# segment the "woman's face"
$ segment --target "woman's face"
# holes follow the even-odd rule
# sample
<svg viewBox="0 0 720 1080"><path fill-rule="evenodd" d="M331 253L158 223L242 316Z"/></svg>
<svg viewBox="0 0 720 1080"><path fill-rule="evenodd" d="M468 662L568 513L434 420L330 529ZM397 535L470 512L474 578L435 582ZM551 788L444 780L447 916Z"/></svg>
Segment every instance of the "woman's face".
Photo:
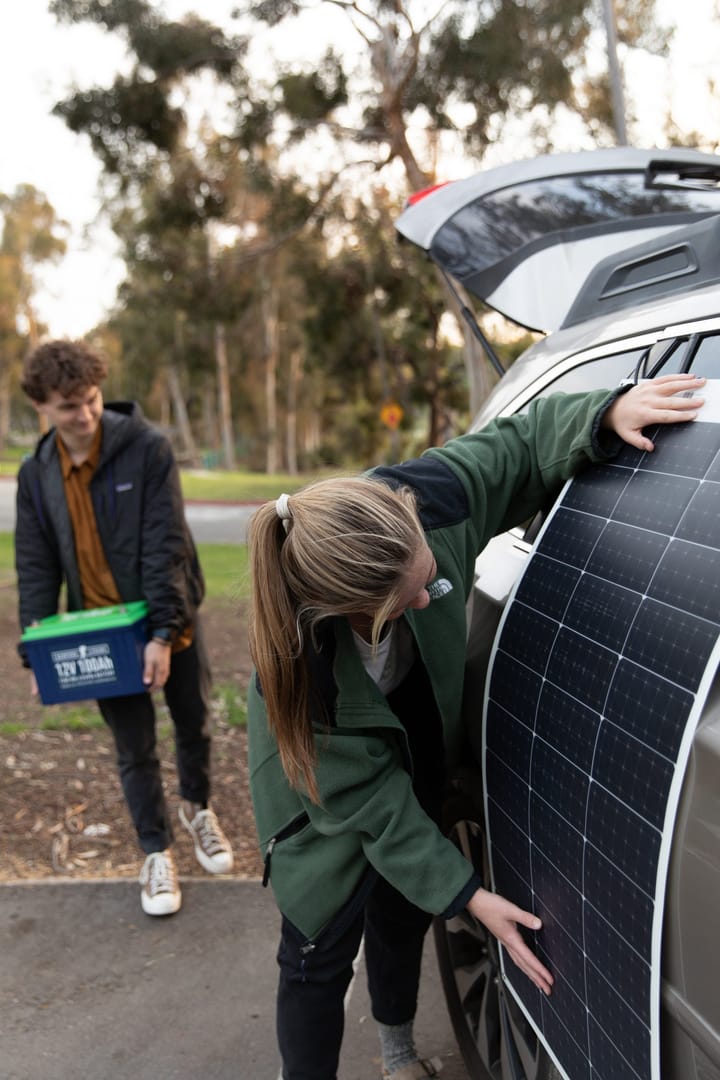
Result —
<svg viewBox="0 0 720 1080"><path fill-rule="evenodd" d="M388 620L394 620L400 618L406 610L411 609L419 610L427 607L430 602L430 598L427 587L437 575L437 567L435 559L429 547L424 543L414 558L409 564L400 595L397 608L389 614Z"/></svg>

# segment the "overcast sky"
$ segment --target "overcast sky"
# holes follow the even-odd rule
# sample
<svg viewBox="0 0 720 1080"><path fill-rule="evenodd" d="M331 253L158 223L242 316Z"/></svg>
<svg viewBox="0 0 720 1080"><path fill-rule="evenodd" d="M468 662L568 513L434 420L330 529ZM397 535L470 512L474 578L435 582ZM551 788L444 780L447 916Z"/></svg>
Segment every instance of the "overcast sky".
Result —
<svg viewBox="0 0 720 1080"><path fill-rule="evenodd" d="M72 134L61 120L50 115L53 104L66 95L73 85L110 84L124 58L121 41L91 25L61 26L47 13L47 0L6 1L0 5L0 192L11 193L18 184L30 183L46 194L59 217L70 223L69 251L58 268L44 273L45 286L36 306L53 336L79 336L93 326L112 302L123 271L110 230L98 220L97 192L100 169L86 139ZM720 80L720 30L709 19L714 0L658 0L658 6L668 21L674 21L682 11L672 66L654 60L641 62L632 72L632 92L645 94L642 109L650 144L659 140L659 124L670 100L680 127L720 131L720 108L717 98L712 103L705 90L708 77L715 73ZM302 36L295 30L285 45L300 52L317 53L318 22ZM199 6L205 19L220 22L233 5L232 0L204 0ZM192 0L169 0L164 9L174 17L193 6ZM321 25L328 30L327 13Z"/></svg>

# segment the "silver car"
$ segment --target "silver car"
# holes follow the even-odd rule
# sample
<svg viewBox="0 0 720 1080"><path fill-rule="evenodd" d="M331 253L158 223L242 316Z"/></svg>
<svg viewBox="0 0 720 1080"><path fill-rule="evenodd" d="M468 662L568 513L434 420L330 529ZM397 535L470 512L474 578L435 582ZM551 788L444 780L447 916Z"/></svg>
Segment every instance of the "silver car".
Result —
<svg viewBox="0 0 720 1080"><path fill-rule="evenodd" d="M414 199L397 221L399 234L423 248L449 278L522 326L546 333L502 377L471 426L476 431L497 417L523 411L534 398L557 391L589 390L688 369L720 380L720 157L682 149L654 151L623 149L547 156L481 173ZM646 1072L627 1054L609 1074L587 1056L572 1074L567 1053L551 1035L557 1029L573 1043L572 1020L542 1031L518 994L511 992L497 944L467 916L436 924L436 944L447 1002L469 1075L475 1080L549 1080L563 1075L575 1080L640 1080L661 1075L666 1080L720 1080L720 931L720 680L713 678L687 756L660 905L662 924L661 966L653 985L659 1001L659 1047ZM467 767L455 778L446 816L447 829L492 886L493 853L482 780L486 728L482 723L487 677L503 616L544 522L542 516L494 539L477 560L475 589L469 608L466 714L469 748Z"/></svg>

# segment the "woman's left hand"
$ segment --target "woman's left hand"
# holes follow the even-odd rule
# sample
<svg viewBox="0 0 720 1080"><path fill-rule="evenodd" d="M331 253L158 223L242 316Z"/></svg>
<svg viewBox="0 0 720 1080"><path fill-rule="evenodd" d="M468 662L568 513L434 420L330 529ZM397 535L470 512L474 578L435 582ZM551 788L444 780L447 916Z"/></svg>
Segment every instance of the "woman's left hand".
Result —
<svg viewBox="0 0 720 1080"><path fill-rule="evenodd" d="M473 895L467 905L468 912L482 922L504 947L517 967L524 972L543 993L550 995L554 979L550 972L538 959L524 941L518 928L518 923L534 930L539 930L543 924L538 917L526 911L499 895L480 888Z"/></svg>
<svg viewBox="0 0 720 1080"><path fill-rule="evenodd" d="M666 375L639 383L617 398L602 418L602 427L611 429L626 442L641 450L651 452L654 448L653 442L641 432L643 428L660 424L686 422L696 418L704 400L694 396L687 397L678 395L696 391L704 385L706 380L688 373Z"/></svg>

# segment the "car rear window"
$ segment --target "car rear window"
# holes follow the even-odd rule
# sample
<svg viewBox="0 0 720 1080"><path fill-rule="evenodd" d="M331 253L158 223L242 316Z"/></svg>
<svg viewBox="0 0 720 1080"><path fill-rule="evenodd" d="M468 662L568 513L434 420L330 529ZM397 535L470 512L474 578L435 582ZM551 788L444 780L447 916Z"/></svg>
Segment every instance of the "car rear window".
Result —
<svg viewBox="0 0 720 1080"><path fill-rule="evenodd" d="M606 225L625 219L651 218L658 214L684 214L696 212L698 217L719 211L718 192L690 189L646 188L644 172L620 172L555 177L509 186L489 195L484 195L461 209L437 232L431 249L446 270L461 279L495 264L528 243L564 229Z"/></svg>

